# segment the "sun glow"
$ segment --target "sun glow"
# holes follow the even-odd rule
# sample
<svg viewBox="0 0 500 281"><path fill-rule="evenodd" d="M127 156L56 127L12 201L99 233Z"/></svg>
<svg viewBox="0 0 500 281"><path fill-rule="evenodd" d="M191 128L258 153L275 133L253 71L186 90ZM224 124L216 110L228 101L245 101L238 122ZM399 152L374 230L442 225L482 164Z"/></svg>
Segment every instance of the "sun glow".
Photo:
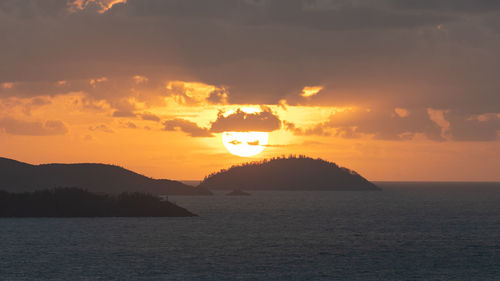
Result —
<svg viewBox="0 0 500 281"><path fill-rule="evenodd" d="M321 86L314 86L312 87L304 87L302 91L301 96L307 98L311 97L319 93L324 88Z"/></svg>
<svg viewBox="0 0 500 281"><path fill-rule="evenodd" d="M243 157L248 157L256 155L260 153L264 150L266 145L268 144L269 134L268 132L226 132L222 133L222 142L226 148L231 154Z"/></svg>

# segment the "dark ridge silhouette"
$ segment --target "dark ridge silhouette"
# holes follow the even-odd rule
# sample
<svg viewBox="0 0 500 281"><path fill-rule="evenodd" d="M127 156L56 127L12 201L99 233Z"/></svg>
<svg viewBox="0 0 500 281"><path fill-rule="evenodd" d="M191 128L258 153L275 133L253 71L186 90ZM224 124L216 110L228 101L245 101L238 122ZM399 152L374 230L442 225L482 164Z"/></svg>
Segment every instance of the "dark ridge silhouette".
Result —
<svg viewBox="0 0 500 281"><path fill-rule="evenodd" d="M257 162L251 162L231 167L209 175L203 180L199 187L214 189L234 189L257 190L380 190L377 186L367 180L354 171L339 166L334 163L329 162L319 159L314 159L304 156L291 156L268 159Z"/></svg>
<svg viewBox="0 0 500 281"><path fill-rule="evenodd" d="M0 217L187 217L196 215L179 206L167 201L163 201L159 198L150 194L140 193L123 193L115 196L94 194L82 189L76 188L56 188L31 192L19 193L9 193L5 191L0 191Z"/></svg>
<svg viewBox="0 0 500 281"><path fill-rule="evenodd" d="M88 190L91 192L117 194L124 192L144 192L156 195L213 195L210 191L204 188L188 186L180 182L164 179L153 179L136 173L118 166L102 164L54 164L32 165L5 158L0 158L0 190L4 190L10 192L25 192L43 189L48 189L61 186L74 186Z"/></svg>
<svg viewBox="0 0 500 281"><path fill-rule="evenodd" d="M226 194L226 196L249 196L252 194L243 191L239 189L236 189Z"/></svg>

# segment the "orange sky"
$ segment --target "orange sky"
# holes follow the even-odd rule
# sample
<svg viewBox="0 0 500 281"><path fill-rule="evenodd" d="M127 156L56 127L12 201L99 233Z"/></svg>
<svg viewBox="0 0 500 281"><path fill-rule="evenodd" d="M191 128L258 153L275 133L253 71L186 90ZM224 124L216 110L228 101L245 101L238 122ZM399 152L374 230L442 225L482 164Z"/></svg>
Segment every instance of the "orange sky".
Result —
<svg viewBox="0 0 500 281"><path fill-rule="evenodd" d="M325 159L356 170L371 180L408 180L443 181L450 180L491 181L500 180L497 166L500 155L498 142L459 142L447 139L445 128L443 128L443 140L436 141L419 134L408 140L380 140L369 134L350 137L338 136L336 129L323 125L324 121L339 115L355 115L371 110L367 108L295 105L266 105L283 122L293 123L301 132L292 131L283 124L280 129L270 131L269 146L260 154L248 158L231 155L222 144L221 133L213 133L209 136L189 136L189 128L183 132L180 126L165 131L165 125L160 120L179 118L192 122L200 128L208 128L217 118L218 110L234 112L238 107L254 113L261 111L261 105L210 104L206 100L215 87L204 84L166 81L164 87L170 90L174 84L182 85L183 91L156 99L153 92L149 104L137 100L132 89L127 101L133 106L135 112L132 116L114 117L116 110L105 100L88 101L85 93L77 92L52 96L40 96L32 98L0 98L0 104L4 121L0 133L0 155L35 164L54 162L68 163L85 162L100 162L120 165L151 177L177 179L200 179L210 172L238 163L286 154L302 154ZM407 118L413 113L404 109L395 108L391 119ZM132 76L132 85L145 83L147 77ZM49 126L46 122L52 120L61 120L62 128ZM108 83L112 79L101 79L95 87ZM145 114L159 118L156 120L143 120ZM318 132L312 130L319 124L324 131ZM88 84L97 84L90 79Z"/></svg>

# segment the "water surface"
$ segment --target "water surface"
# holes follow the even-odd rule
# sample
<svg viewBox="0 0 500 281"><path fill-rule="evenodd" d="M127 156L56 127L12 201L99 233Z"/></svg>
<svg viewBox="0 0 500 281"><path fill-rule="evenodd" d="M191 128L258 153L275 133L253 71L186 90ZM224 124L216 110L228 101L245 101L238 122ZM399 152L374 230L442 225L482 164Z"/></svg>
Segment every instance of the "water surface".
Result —
<svg viewBox="0 0 500 281"><path fill-rule="evenodd" d="M200 215L194 218L146 218L0 219L0 280L7 280L436 280L500 280L500 190L497 186L451 185L421 184L416 186L386 185L383 192L254 192L248 197L226 197L223 191L217 191L214 197L172 197L173 201Z"/></svg>

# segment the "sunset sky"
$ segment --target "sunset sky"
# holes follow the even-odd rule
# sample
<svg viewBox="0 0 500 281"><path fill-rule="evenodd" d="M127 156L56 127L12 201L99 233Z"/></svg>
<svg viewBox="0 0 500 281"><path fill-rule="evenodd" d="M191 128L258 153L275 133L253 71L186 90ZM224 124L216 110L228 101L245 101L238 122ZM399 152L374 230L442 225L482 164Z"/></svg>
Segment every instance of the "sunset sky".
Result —
<svg viewBox="0 0 500 281"><path fill-rule="evenodd" d="M433 1L357 0L136 0L1 0L0 8L0 156L34 164L92 162L115 164L152 177L184 180L201 179L207 174L238 163L291 154L303 154L324 159L355 170L370 180L425 181L500 181L500 1L437 0ZM269 132L268 144L250 143L248 147L261 146L264 151L252 157L242 157L229 153L222 141L224 132L248 132Z"/></svg>

